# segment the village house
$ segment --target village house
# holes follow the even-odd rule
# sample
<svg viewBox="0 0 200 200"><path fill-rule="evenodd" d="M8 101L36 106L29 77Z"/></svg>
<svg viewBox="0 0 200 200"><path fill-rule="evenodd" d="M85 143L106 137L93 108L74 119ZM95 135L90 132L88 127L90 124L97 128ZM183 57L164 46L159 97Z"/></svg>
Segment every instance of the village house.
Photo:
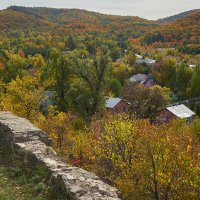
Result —
<svg viewBox="0 0 200 200"><path fill-rule="evenodd" d="M193 69L194 68L197 66L195 65L190 64L189 67Z"/></svg>
<svg viewBox="0 0 200 200"><path fill-rule="evenodd" d="M122 113L127 111L129 107L129 103L124 100L120 98L116 98L110 97L106 99L106 105L105 105L107 112L111 113L109 114Z"/></svg>
<svg viewBox="0 0 200 200"><path fill-rule="evenodd" d="M136 60L144 58L140 55L138 54L135 54Z"/></svg>
<svg viewBox="0 0 200 200"><path fill-rule="evenodd" d="M146 65L151 67L152 65L153 67L156 62L156 60L150 59L136 59L135 64L141 64L139 65L145 64L146 64Z"/></svg>
<svg viewBox="0 0 200 200"><path fill-rule="evenodd" d="M144 85L146 87L151 87L159 84L154 81L153 82L153 78L151 74L148 75L144 74L136 74L138 75L134 75L129 78L129 82L131 85L137 83Z"/></svg>
<svg viewBox="0 0 200 200"><path fill-rule="evenodd" d="M148 80L148 75L144 74L135 74L137 75L133 75L129 78L129 82L132 83L138 83L142 84L146 81Z"/></svg>
<svg viewBox="0 0 200 200"><path fill-rule="evenodd" d="M196 114L191 110L183 104L182 104L180 105L179 105L168 107L164 109L157 112L156 115L156 119L155 121L157 124L168 123L178 118L182 119L186 119L187 122L190 123L192 122Z"/></svg>
<svg viewBox="0 0 200 200"><path fill-rule="evenodd" d="M153 67L156 62L156 60L147 58L142 59L144 58L140 55L136 54L135 53L136 59L135 64L144 65L144 64L150 67L151 67L152 65Z"/></svg>
<svg viewBox="0 0 200 200"><path fill-rule="evenodd" d="M158 85L158 83L157 83L151 79L149 79L142 84L146 87L152 87L156 85Z"/></svg>

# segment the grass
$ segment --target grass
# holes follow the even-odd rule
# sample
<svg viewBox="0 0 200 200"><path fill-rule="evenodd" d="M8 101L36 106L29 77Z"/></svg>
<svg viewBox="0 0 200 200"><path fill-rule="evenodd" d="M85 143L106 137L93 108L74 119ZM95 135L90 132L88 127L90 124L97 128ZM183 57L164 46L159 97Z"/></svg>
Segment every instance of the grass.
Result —
<svg viewBox="0 0 200 200"><path fill-rule="evenodd" d="M49 177L46 171L42 166L38 166L35 170L30 165L26 165L19 161L21 159L17 159L19 158L8 155L6 155L1 152L0 153L0 200L50 200L57 199L52 197L52 189L49 185Z"/></svg>

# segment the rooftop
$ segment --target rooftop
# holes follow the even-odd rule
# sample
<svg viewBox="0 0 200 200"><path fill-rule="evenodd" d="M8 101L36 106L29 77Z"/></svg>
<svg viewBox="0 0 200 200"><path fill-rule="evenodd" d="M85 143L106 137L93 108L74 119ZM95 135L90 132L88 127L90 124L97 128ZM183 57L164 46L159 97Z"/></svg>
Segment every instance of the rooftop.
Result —
<svg viewBox="0 0 200 200"><path fill-rule="evenodd" d="M137 64L144 64L144 63L150 66L156 63L156 60L150 59L146 59L136 58L138 59L134 62Z"/></svg>
<svg viewBox="0 0 200 200"><path fill-rule="evenodd" d="M138 75L134 75L129 78L129 81L132 82L143 82L147 80L148 80L148 75L144 74L136 74Z"/></svg>
<svg viewBox="0 0 200 200"><path fill-rule="evenodd" d="M167 107L167 111L168 110L172 113L178 117L183 119L184 118L188 118L196 114L183 104L180 105L169 107Z"/></svg>
<svg viewBox="0 0 200 200"><path fill-rule="evenodd" d="M151 87L159 84L157 84L157 83L150 79L146 81L142 84L146 87Z"/></svg>
<svg viewBox="0 0 200 200"><path fill-rule="evenodd" d="M136 54L135 55L137 59L142 59L142 55Z"/></svg>
<svg viewBox="0 0 200 200"><path fill-rule="evenodd" d="M117 98L109 97L110 98L106 99L106 108L114 108L122 99L121 98Z"/></svg>

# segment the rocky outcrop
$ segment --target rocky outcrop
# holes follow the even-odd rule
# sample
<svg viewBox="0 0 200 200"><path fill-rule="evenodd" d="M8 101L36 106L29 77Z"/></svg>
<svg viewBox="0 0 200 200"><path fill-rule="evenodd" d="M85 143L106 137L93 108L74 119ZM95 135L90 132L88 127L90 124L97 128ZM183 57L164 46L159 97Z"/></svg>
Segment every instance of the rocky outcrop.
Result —
<svg viewBox="0 0 200 200"><path fill-rule="evenodd" d="M10 151L15 154L21 154L24 162L29 162L35 166L39 165L43 165L50 175L50 179L53 186L59 195L66 194L60 199L85 200L119 200L117 193L117 189L105 183L97 176L80 168L74 167L67 165L59 159L55 152L51 146L51 139L41 130L37 128L27 120L13 115L13 114L6 112L0 112L0 148L2 148L6 151Z"/></svg>

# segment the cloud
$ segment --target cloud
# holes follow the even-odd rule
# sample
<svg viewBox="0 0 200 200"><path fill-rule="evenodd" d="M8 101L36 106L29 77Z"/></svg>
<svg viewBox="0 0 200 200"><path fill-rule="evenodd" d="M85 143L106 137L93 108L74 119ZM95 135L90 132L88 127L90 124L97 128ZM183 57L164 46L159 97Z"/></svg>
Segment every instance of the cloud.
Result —
<svg viewBox="0 0 200 200"><path fill-rule="evenodd" d="M49 0L4 0L2 1L0 0L0 8L2 9L7 7L11 5L34 6L39 7L44 7L67 8L78 8L96 11L104 13L112 14L127 15L131 15L143 17L149 19L155 19L168 16L175 14L192 9L200 8L200 0L142 0L73 0L75 1L67 0L55 0L57 1Z"/></svg>

